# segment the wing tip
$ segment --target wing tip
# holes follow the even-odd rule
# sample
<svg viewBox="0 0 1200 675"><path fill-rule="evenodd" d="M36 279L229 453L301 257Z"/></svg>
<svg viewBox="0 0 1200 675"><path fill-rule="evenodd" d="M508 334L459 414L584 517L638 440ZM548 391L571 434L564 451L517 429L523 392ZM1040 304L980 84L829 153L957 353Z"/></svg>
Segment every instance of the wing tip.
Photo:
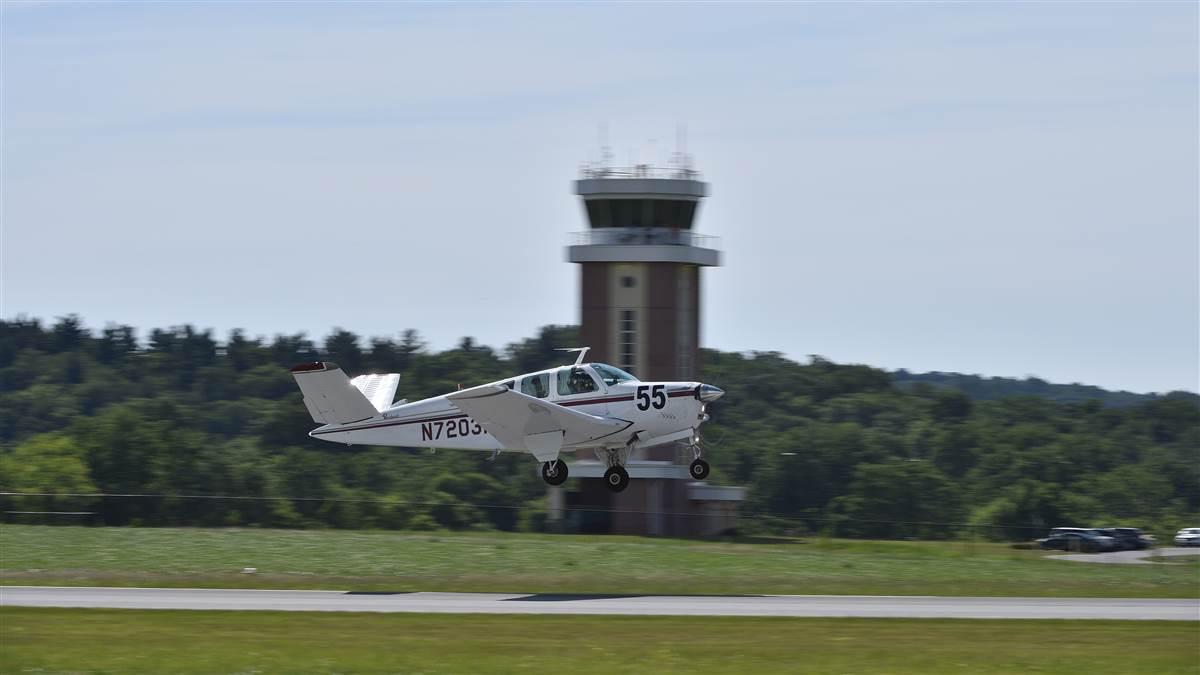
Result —
<svg viewBox="0 0 1200 675"><path fill-rule="evenodd" d="M502 385L486 384L458 391L445 395L448 400L466 400L484 398L504 393L510 389Z"/></svg>

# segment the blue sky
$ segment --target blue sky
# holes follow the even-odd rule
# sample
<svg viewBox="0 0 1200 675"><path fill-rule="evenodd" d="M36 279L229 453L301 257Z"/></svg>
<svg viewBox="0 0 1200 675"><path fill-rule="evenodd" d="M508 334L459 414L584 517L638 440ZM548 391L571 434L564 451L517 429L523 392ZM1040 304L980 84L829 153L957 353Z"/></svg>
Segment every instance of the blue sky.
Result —
<svg viewBox="0 0 1200 675"><path fill-rule="evenodd" d="M713 187L696 229L722 238L728 266L705 272L703 343L725 350L773 350L893 368L1039 377L1142 391L1197 390L1200 355L1198 20L1196 3L722 4L81 4L8 2L2 8L3 238L0 316L81 314L94 328L113 321L148 328L188 322L225 331L327 333L334 325L377 336L416 327L438 349L467 335L497 347L532 334L540 324L577 322L577 271L563 259L567 233L586 227L570 185L581 162L598 156L597 125L605 124L618 163L663 161L674 148L677 124L687 124L688 149Z"/></svg>

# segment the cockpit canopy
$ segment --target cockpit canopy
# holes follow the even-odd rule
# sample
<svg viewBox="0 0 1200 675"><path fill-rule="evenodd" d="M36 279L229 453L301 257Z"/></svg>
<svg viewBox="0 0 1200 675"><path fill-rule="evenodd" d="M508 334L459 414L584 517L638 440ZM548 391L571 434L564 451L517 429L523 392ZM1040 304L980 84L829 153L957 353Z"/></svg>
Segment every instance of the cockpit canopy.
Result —
<svg viewBox="0 0 1200 675"><path fill-rule="evenodd" d="M637 378L631 374L616 367L600 363L590 364L606 385L611 386L621 382L633 381L637 381Z"/></svg>
<svg viewBox="0 0 1200 675"><path fill-rule="evenodd" d="M558 396L569 396L594 392L600 389L598 383L603 382L605 386L612 386L619 383L637 381L633 375L613 366L599 363L588 363L572 366L566 366L547 371L530 374L516 380L512 380L502 383L510 388L516 388L523 393L536 398L546 398L553 387Z"/></svg>

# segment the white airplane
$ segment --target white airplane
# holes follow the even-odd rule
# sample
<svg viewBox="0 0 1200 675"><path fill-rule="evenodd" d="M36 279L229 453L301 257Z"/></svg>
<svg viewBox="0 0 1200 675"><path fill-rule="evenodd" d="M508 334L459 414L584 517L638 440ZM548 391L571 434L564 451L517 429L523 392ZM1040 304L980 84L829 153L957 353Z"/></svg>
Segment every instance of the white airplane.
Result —
<svg viewBox="0 0 1200 675"><path fill-rule="evenodd" d="M617 493L627 488L630 478L624 467L633 449L688 439L695 455L688 472L696 479L706 478L710 467L700 456L698 427L709 419L705 406L725 394L720 388L696 382L643 382L616 367L599 363L582 363L588 348L579 348L575 364L527 374L414 402L393 401L400 375L362 375L350 380L336 364L325 362L304 363L291 369L314 421L324 425L310 432L310 437L339 443L412 447L428 447L492 451L494 456L504 450L529 453L541 463L542 478L550 485L560 485L568 478L567 464L559 458L560 452L591 448L608 465L604 478L607 488Z"/></svg>

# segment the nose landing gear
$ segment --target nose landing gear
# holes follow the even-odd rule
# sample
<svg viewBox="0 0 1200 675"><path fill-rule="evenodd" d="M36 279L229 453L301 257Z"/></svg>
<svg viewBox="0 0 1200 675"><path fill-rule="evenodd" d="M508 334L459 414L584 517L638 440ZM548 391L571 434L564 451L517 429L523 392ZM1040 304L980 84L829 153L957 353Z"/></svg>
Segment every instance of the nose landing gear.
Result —
<svg viewBox="0 0 1200 675"><path fill-rule="evenodd" d="M710 466L705 460L701 459L701 439L698 433L693 435L691 446L694 458L689 467L689 475L696 480L704 480L710 474Z"/></svg>

